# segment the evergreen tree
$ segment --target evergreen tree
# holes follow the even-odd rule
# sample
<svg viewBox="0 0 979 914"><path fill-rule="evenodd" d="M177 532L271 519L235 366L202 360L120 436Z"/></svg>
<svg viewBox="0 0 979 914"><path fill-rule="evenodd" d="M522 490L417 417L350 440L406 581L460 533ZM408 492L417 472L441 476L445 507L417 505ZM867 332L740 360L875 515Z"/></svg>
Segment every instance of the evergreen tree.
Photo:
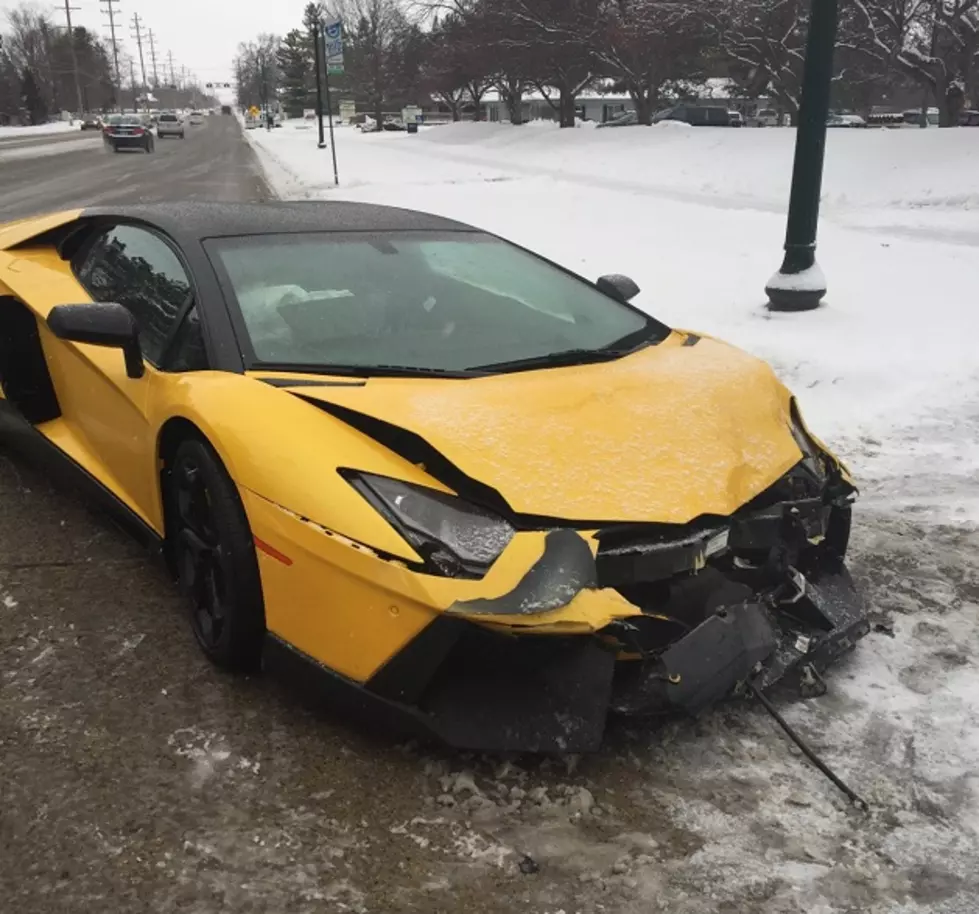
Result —
<svg viewBox="0 0 979 914"><path fill-rule="evenodd" d="M33 73L30 69L25 68L21 80L21 98L32 124L39 124L47 122L48 110Z"/></svg>
<svg viewBox="0 0 979 914"><path fill-rule="evenodd" d="M315 66L308 36L295 28L286 35L277 51L277 60L282 76L283 103L287 116L291 118L302 117L304 108L313 106L309 103L310 92L315 90Z"/></svg>

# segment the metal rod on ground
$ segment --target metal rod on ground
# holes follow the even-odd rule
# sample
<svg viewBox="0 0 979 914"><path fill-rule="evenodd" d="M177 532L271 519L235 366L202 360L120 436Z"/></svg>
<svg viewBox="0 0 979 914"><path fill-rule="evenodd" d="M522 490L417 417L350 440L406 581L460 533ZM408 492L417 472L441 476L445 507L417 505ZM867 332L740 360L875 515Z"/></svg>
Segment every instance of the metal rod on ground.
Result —
<svg viewBox="0 0 979 914"><path fill-rule="evenodd" d="M801 94L783 262L781 268L766 285L770 310L787 311L813 310L826 294L826 282L815 260L817 227L833 70L834 47L838 23L838 0L812 0Z"/></svg>
<svg viewBox="0 0 979 914"><path fill-rule="evenodd" d="M869 807L867 803L841 780L813 751L804 740L779 713L771 702L754 684L749 681L746 685L752 694L762 705L809 760L842 792L847 796L854 805L864 811L868 811Z"/></svg>
<svg viewBox="0 0 979 914"><path fill-rule="evenodd" d="M336 151L336 147L334 135L334 131L332 107L329 78L329 67L325 66L325 83L327 110L329 123L330 145L332 157L335 185L339 185Z"/></svg>
<svg viewBox="0 0 979 914"><path fill-rule="evenodd" d="M318 148L325 148L323 117L322 76L323 65L321 61L322 49L322 34L320 21L316 19L313 36L316 86L316 111L318 126Z"/></svg>

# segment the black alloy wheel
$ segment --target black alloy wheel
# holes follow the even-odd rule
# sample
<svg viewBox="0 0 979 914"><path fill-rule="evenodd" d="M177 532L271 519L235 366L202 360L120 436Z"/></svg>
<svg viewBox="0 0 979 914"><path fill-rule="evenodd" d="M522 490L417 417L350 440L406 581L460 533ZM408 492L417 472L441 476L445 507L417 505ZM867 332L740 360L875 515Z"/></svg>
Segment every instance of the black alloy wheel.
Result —
<svg viewBox="0 0 979 914"><path fill-rule="evenodd" d="M202 650L217 665L234 671L249 671L259 667L265 629L264 606L254 542L236 488L213 449L202 440L188 439L179 445L168 474L168 528L179 585L189 605L191 627Z"/></svg>

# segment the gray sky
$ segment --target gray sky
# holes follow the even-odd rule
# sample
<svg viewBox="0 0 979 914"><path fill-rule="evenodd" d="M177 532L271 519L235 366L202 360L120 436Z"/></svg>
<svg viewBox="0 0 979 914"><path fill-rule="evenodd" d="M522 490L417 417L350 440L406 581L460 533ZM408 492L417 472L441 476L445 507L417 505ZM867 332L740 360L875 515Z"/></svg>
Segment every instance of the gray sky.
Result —
<svg viewBox="0 0 979 914"><path fill-rule="evenodd" d="M249 40L262 31L284 34L290 29L301 26L302 12L307 0L119 0L115 4L117 38L124 49L136 60L138 78L138 54L133 25L133 13L139 13L142 28L153 30L158 70L161 79L168 52L172 52L175 71L179 74L182 65L195 73L201 82L231 82L231 69L238 43ZM72 12L73 25L82 25L108 39L109 31L105 0L70 0L71 6L80 8ZM56 0L34 0L33 7L50 10L55 22L64 23L63 0L59 7ZM17 0L0 0L0 22L5 26L8 11L21 5ZM148 40L144 41L144 59L148 78L153 79Z"/></svg>

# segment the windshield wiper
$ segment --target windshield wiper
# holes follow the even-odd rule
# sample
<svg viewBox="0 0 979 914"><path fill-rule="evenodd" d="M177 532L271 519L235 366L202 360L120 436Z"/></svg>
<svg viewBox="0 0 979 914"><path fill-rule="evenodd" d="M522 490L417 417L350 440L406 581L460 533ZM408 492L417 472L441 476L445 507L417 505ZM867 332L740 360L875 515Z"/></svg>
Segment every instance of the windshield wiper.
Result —
<svg viewBox="0 0 979 914"><path fill-rule="evenodd" d="M434 367L405 366L381 364L377 365L350 365L256 362L250 370L273 371L287 373L328 375L358 377L368 378L373 377L433 377L466 378L482 376L485 372L475 369L450 369Z"/></svg>
<svg viewBox="0 0 979 914"><path fill-rule="evenodd" d="M493 372L550 367L560 367L598 363L606 361L612 361L634 353L654 343L661 342L669 333L668 328L651 318L648 323L638 330L597 349L586 349L578 348L558 351L553 353L475 366L466 370L474 372Z"/></svg>

